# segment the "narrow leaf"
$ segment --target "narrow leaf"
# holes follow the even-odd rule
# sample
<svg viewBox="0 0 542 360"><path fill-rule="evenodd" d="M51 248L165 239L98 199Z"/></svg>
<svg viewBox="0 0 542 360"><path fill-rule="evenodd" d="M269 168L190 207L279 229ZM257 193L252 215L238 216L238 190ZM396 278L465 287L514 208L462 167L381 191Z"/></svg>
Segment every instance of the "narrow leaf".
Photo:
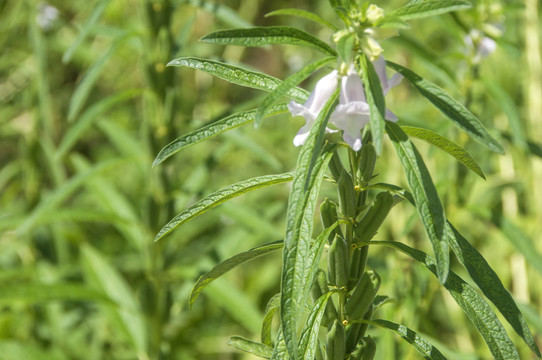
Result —
<svg viewBox="0 0 542 360"><path fill-rule="evenodd" d="M427 17L434 16L453 11L467 9L471 7L471 3L465 0L427 0L414 3L410 3L392 12L390 15L397 16L404 20L411 19L417 19Z"/></svg>
<svg viewBox="0 0 542 360"><path fill-rule="evenodd" d="M317 349L320 326L330 296L334 293L334 291L330 291L319 298L316 302L308 317L300 338L298 349L300 351L298 359L307 360L312 360L315 358Z"/></svg>
<svg viewBox="0 0 542 360"><path fill-rule="evenodd" d="M447 235L445 231L445 217L444 210L441 204L435 187L423 159L416 148L411 142L399 126L391 122L387 122L386 127L388 135L392 141L406 175L409 185L412 191L417 209L427 234L432 244L437 261L438 276L441 283L445 283L449 268L449 251Z"/></svg>
<svg viewBox="0 0 542 360"><path fill-rule="evenodd" d="M255 120L255 127L259 126L264 116L268 113L268 109L279 99L286 95L291 89L309 76L318 69L330 62L336 60L336 57L326 57L326 58L319 60L308 65L296 73L290 76L281 83L281 84L265 97L258 109Z"/></svg>
<svg viewBox="0 0 542 360"><path fill-rule="evenodd" d="M247 69L237 66L217 61L192 57L182 57L169 62L166 66L186 67L202 71L230 82L239 85L265 91L271 91L278 87L282 81L279 79L263 73ZM287 92L287 95L297 101L303 102L308 98L309 94L305 89L293 88Z"/></svg>
<svg viewBox="0 0 542 360"><path fill-rule="evenodd" d="M453 231L453 236L449 237L451 247L456 255L460 263L467 269L468 273L484 294L496 307L517 333L537 356L541 358L541 353L531 332L524 318L510 293L505 288L497 275L477 249L470 244L450 223L448 223L449 231Z"/></svg>
<svg viewBox="0 0 542 360"><path fill-rule="evenodd" d="M283 330L281 325L281 327L279 327L277 339L275 344L271 358L271 360L286 360L288 357L288 352L285 339L284 338L284 334Z"/></svg>
<svg viewBox="0 0 542 360"><path fill-rule="evenodd" d="M493 151L504 155L504 150L500 144L491 136L477 117L438 86L422 78L412 71L398 64L388 61L387 65L400 73L425 97L458 126L468 133L473 138L486 146Z"/></svg>
<svg viewBox="0 0 542 360"><path fill-rule="evenodd" d="M339 28L327 20L322 18L318 15L311 12L305 10L292 8L286 9L280 9L266 14L265 17L275 16L280 15L287 15L300 17L305 18L320 24L328 27L335 31L339 31Z"/></svg>
<svg viewBox="0 0 542 360"><path fill-rule="evenodd" d="M160 150L153 163L153 167L158 165L174 154L186 147L203 141L222 133L253 122L256 116L257 110L248 111L236 113L214 122L180 137L174 140L170 143ZM276 115L287 111L287 104L279 104L272 107L266 111L265 115L268 116Z"/></svg>
<svg viewBox="0 0 542 360"><path fill-rule="evenodd" d="M239 336L232 336L227 344L245 352L253 354L259 357L268 359L272 357L273 348L270 347L264 344L255 342L244 338Z"/></svg>
<svg viewBox="0 0 542 360"><path fill-rule="evenodd" d="M382 140L384 132L385 122L385 114L386 108L384 96L380 81L372 63L368 60L367 56L363 56L364 62L362 65L363 73L362 79L363 79L367 102L370 110L370 123L373 145L376 151L377 155L380 155L382 151Z"/></svg>
<svg viewBox="0 0 542 360"><path fill-rule="evenodd" d="M414 331L410 329L403 325L398 324L385 320L378 319L370 321L362 321L365 323L381 327L392 331L398 335L403 339L412 345L422 355L424 359L431 360L446 360L446 358L441 354L439 350L430 343L422 338Z"/></svg>
<svg viewBox="0 0 542 360"><path fill-rule="evenodd" d="M471 320L485 341L495 359L502 360L520 359L516 348L508 336L505 329L492 309L478 292L451 270L444 285L451 295ZM374 244L381 244L389 246L399 250L426 266L432 273L436 275L435 260L420 250L414 249L402 243L390 241L373 241Z"/></svg>
<svg viewBox="0 0 542 360"><path fill-rule="evenodd" d="M428 143L437 147L446 152L458 160L462 164L484 179L486 178L481 168L472 157L465 149L449 140L430 130L416 127L402 126L403 131L408 135L416 137Z"/></svg>
<svg viewBox="0 0 542 360"><path fill-rule="evenodd" d="M338 95L337 89L333 96L328 100L319 114L299 154L288 205L287 218L287 225L283 257L281 311L282 328L289 355L293 359L297 359L297 328L305 302L306 296L304 283L307 269L306 264L307 257L310 251L310 243L312 235L314 207L315 208L320 186L332 154L331 148L327 148L320 156L323 137L328 120Z"/></svg>
<svg viewBox="0 0 542 360"><path fill-rule="evenodd" d="M233 198L254 190L273 185L291 181L293 177L289 172L284 174L270 175L248 179L226 187L219 190L211 194L197 202L176 216L165 225L155 237L154 241L158 241L166 235L184 223Z"/></svg>
<svg viewBox="0 0 542 360"><path fill-rule="evenodd" d="M280 249L284 246L282 241L278 241L272 243L257 247L245 252L240 253L220 263L211 270L199 278L193 288L189 298L189 305L192 306L198 296L207 285L227 272L239 265L267 254L271 253Z"/></svg>
<svg viewBox="0 0 542 360"><path fill-rule="evenodd" d="M280 307L280 293L277 293L270 299L266 307L264 319L262 323L261 334L261 342L269 346L272 346L272 340L271 336L273 316Z"/></svg>
<svg viewBox="0 0 542 360"><path fill-rule="evenodd" d="M232 29L216 31L201 38L201 41L218 44L225 45L254 46L261 46L275 44L302 45L313 48L330 55L336 56L336 52L327 44L306 32L293 27L283 26L271 26L269 27L256 27L245 29Z"/></svg>

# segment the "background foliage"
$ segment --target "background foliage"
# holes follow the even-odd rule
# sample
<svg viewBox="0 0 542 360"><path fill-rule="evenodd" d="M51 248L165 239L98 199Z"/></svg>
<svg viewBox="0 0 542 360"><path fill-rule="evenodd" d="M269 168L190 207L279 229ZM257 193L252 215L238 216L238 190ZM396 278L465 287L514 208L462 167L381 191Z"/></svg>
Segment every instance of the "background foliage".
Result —
<svg viewBox="0 0 542 360"><path fill-rule="evenodd" d="M249 359L226 344L231 333L248 337L258 334L266 303L279 289L280 259L277 253L246 264L208 286L190 311L187 298L197 277L223 259L283 236L288 187L283 185L235 199L194 220L156 244L151 241L163 224L196 200L224 186L251 177L293 170L298 150L290 143L302 121L285 115L266 119L258 130L246 126L189 148L154 169L151 164L158 151L172 139L233 112L253 107L263 95L188 69L165 68L168 61L179 56L198 56L242 63L282 79L309 62L313 50L296 47L248 48L202 44L197 39L218 28L294 23L325 40L331 35L309 22L280 16L265 18L265 13L285 7L305 8L334 20L328 1L153 1L147 0L66 2L50 1L58 11L56 20L42 22L48 8L42 1L0 1L0 247L0 359ZM448 217L486 258L518 302L539 341L542 333L542 201L540 181L542 174L542 84L540 8L535 0L476 3L472 10L421 22L412 21L412 28L383 43L387 59L407 65L466 103L494 132L506 149L506 156L495 156L479 144L467 140L404 83L389 96L390 109L402 114L401 125L422 125L457 140L472 153L486 175L486 181L469 172L447 155L417 141L435 181ZM385 278L382 291L396 300L382 309L386 318L403 323L432 340L451 359L486 359L490 354L467 318L434 278L419 265L383 247L372 252L369 265ZM378 238L426 247L423 230L411 208L402 204L394 208ZM469 62L464 37L466 29L477 28L488 22L501 24L504 31L495 53L478 63ZM389 334L375 330L380 359L419 358L413 351ZM377 173L389 182L406 183L388 140ZM530 351L509 332L524 358L531 358ZM489 3L502 6L501 13L487 19ZM379 5L387 9L405 2L391 1ZM309 90L317 79L309 79L304 85ZM333 187L322 191L334 198Z"/></svg>

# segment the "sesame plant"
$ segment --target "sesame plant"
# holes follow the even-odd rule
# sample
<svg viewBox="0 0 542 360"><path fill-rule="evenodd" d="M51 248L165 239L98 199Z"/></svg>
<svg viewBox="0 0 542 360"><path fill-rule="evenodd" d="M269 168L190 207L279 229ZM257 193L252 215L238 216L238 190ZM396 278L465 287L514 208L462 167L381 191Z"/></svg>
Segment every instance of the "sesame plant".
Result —
<svg viewBox="0 0 542 360"><path fill-rule="evenodd" d="M251 27L216 31L203 37L202 41L219 45L262 46L281 44L309 47L322 56L284 80L238 65L196 57L183 57L170 61L169 66L193 68L235 84L268 92L256 109L231 114L174 140L160 151L152 165L157 166L184 148L241 126L251 124L257 127L273 116L286 113L304 118L305 124L293 138L293 145L301 147L294 172L259 176L227 186L199 200L170 220L155 237L156 242L185 223L227 201L250 191L291 182L284 239L259 246L225 260L197 280L189 300L191 306L207 285L236 266L270 253L282 251L281 291L269 299L261 329L261 339L257 342L237 336L231 338L230 344L239 349L267 359L373 359L378 350L371 334L373 327L389 330L410 344L426 359L444 359L442 353L429 341L405 324L380 317L379 309L393 300L379 291L381 283L386 283L386 273L378 273L367 264L373 248L385 246L406 255L432 273L470 319L495 359L520 359L517 346L527 346L536 357L541 356L533 336L515 301L481 254L447 218L437 191L422 155L411 141L411 137L418 138L448 153L467 169L484 179L483 171L471 155L454 141L426 128L401 125L401 113L387 109L385 95L401 82L408 83L466 135L497 154L504 154L503 148L469 109L420 73L384 57L383 43L392 36L399 44L398 29L408 29L409 21L467 9L471 4L464 0L415 0L397 9L385 9L361 0L330 0L329 4L343 24L340 28L330 19L299 9L274 10L269 16L286 15L306 18L332 30L333 35L328 43L304 31L288 26ZM388 240L377 232L396 204L406 202L415 208L433 251L429 254L402 242ZM408 183L408 188L389 183L374 170L386 149L386 141L391 142ZM468 46L477 62L495 46L490 38L471 31ZM324 67L328 73L319 79L311 93L296 86ZM525 344L514 344L497 315L498 311ZM324 181L336 187L337 197L321 199L320 192ZM449 268L452 255L470 277L468 282ZM318 205L322 231L316 231L314 222ZM483 295L469 283L475 283Z"/></svg>

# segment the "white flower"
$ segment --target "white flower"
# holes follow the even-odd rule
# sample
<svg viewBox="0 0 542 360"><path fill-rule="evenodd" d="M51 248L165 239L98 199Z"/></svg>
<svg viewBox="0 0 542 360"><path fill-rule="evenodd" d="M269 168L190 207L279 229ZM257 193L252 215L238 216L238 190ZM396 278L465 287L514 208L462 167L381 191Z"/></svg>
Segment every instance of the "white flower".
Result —
<svg viewBox="0 0 542 360"><path fill-rule="evenodd" d="M464 41L466 45L467 49L473 56L473 63L479 63L482 59L487 57L497 49L497 43L493 39L483 35L479 30L473 29L465 36Z"/></svg>
<svg viewBox="0 0 542 360"><path fill-rule="evenodd" d="M294 145L298 146L304 143L316 118L324 105L336 89L340 77L341 85L339 103L330 117L329 122L343 131L343 139L353 150L358 151L361 147L361 131L370 120L370 111L367 103L362 81L352 64L345 75L339 76L336 70L319 80L312 94L304 105L292 102L287 106L293 116L303 116L307 122L294 137ZM387 78L385 70L385 62L381 56L373 64L380 80L384 95L388 93L390 89L399 83L402 77L400 74L395 74L391 79ZM397 121L397 117L390 111L386 109L386 120ZM327 129L328 133L333 131Z"/></svg>
<svg viewBox="0 0 542 360"><path fill-rule="evenodd" d="M41 29L46 31L51 29L55 21L59 18L59 13L58 9L50 5L46 2L40 2L38 5L38 12L36 16L36 21L38 25Z"/></svg>
<svg viewBox="0 0 542 360"><path fill-rule="evenodd" d="M333 94L336 89L338 81L338 72L335 70L329 74L320 79L317 83L314 90L304 105L299 104L292 101L288 104L288 108L293 116L304 116L306 123L298 132L293 141L295 146L299 146L302 145L308 136L311 128L318 115L325 104Z"/></svg>

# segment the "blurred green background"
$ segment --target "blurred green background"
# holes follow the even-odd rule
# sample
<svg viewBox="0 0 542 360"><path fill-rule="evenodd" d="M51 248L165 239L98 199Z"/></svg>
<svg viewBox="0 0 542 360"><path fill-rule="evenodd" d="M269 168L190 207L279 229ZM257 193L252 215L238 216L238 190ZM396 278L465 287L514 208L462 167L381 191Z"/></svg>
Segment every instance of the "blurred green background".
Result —
<svg viewBox="0 0 542 360"><path fill-rule="evenodd" d="M282 8L303 8L340 24L326 0L269 1L257 0L221 1L177 0L72 1L0 0L0 312L0 359L251 359L226 345L230 334L257 339L266 303L279 289L280 255L267 256L233 271L209 286L192 309L188 309L188 295L198 276L231 255L283 237L288 186L280 185L235 199L184 225L160 242L152 243L153 237L166 222L196 200L224 186L254 176L292 171L298 151L291 141L304 120L287 116L268 118L260 128L241 128L188 148L155 168L150 165L160 149L175 138L236 111L256 107L263 94L188 69L164 67L170 60L182 56L208 57L245 65L283 79L312 60L316 53L309 49L294 47L247 48L215 46L198 42L199 37L217 29L255 25L294 25L329 41L331 32L303 19L263 16L268 12ZM388 107L400 117L400 124L430 128L466 147L480 164L488 180L480 179L442 152L415 140L427 162L451 222L480 250L518 302L540 343L542 334L542 83L540 7L537 0L513 1L477 1L470 11L411 22L413 27L382 43L386 58L402 64L437 84L470 107L507 149L502 157L471 141L404 82L388 96ZM429 339L450 359L486 359L490 356L480 336L448 294L425 269L390 249L371 248L369 264L384 278L381 292L396 299L375 315L410 327ZM414 209L402 203L393 210L378 237L430 249ZM374 329L378 342L377 359L416 359L420 356L394 336ZM377 166L378 181L407 185L389 142ZM497 50L481 60L463 39L472 28L497 37ZM509 332L525 360L533 357L513 331ZM378 6L391 10L407 1L377 2ZM336 198L332 185L323 186L323 195ZM317 76L301 85L311 90Z"/></svg>

